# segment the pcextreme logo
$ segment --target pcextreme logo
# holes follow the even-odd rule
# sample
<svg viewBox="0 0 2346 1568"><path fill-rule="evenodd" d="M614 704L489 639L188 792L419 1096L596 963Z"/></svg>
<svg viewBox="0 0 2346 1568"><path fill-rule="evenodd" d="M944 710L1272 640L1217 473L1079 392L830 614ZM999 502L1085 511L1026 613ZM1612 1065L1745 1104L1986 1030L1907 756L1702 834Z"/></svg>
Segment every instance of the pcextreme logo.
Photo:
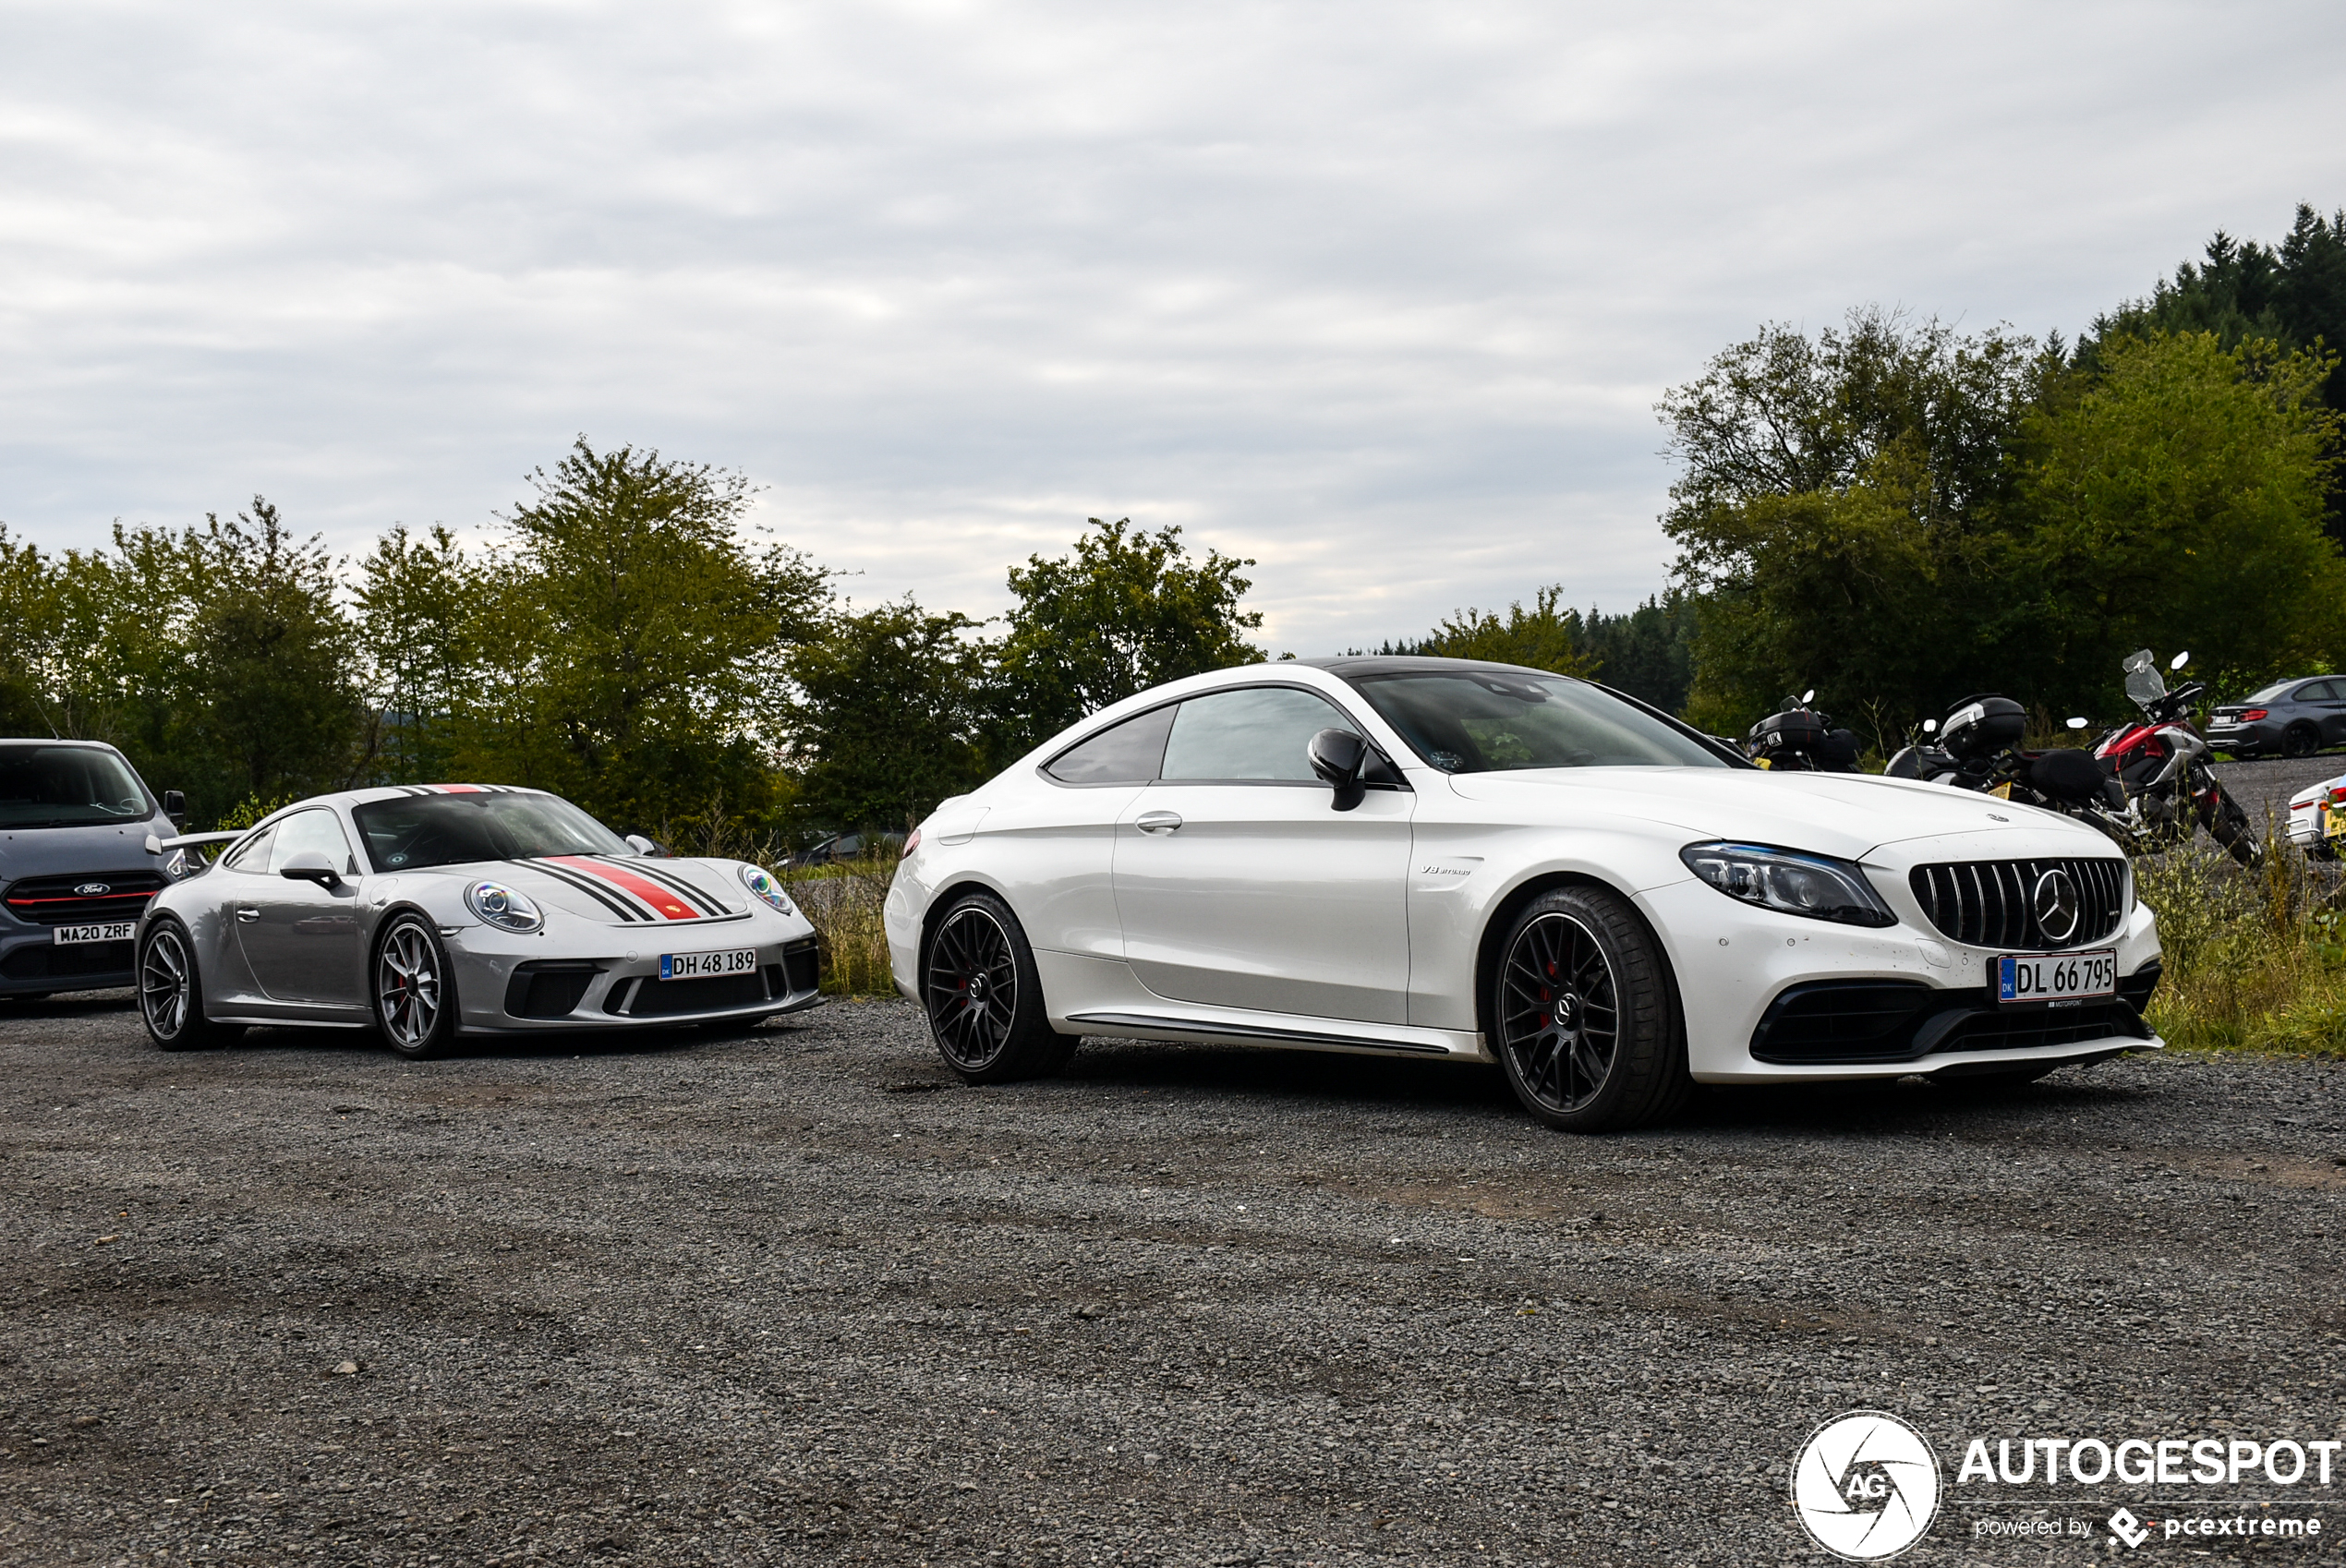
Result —
<svg viewBox="0 0 2346 1568"><path fill-rule="evenodd" d="M1886 1412L1861 1410L1836 1417L1814 1430L1797 1453L1792 1474L1793 1504L1803 1526L1819 1546L1843 1559L1856 1562L1880 1561L1902 1553L1928 1530L1939 1509L1941 1475L1934 1451L1918 1430Z"/></svg>

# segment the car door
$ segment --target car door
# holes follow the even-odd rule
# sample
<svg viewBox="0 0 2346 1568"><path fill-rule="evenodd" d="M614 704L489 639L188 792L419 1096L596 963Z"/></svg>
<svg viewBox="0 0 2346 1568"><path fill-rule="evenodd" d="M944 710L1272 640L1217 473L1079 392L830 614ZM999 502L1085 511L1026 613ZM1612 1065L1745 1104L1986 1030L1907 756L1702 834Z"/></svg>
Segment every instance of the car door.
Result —
<svg viewBox="0 0 2346 1568"><path fill-rule="evenodd" d="M1197 1003L1328 1019L1405 1024L1409 965L1406 890L1413 795L1402 785L1371 788L1354 810L1336 811L1332 788L1313 776L1305 751L1312 735L1324 729L1360 730L1326 698L1300 687L1262 684L1187 698L1174 713L1157 780L1141 790L1116 826L1113 882L1126 959L1144 985L1159 995Z"/></svg>
<svg viewBox="0 0 2346 1568"><path fill-rule="evenodd" d="M277 823L268 850L268 872L239 887L235 915L246 961L261 991L272 1000L302 1005L358 1007L364 1004L357 904L358 865L334 812L319 806L296 813ZM280 874L294 856L309 851L322 853L342 874L338 886L328 887L308 880L286 878Z"/></svg>
<svg viewBox="0 0 2346 1568"><path fill-rule="evenodd" d="M2333 681L2314 682L2298 690L2296 701L2311 709L2325 745L2346 743L2346 681Z"/></svg>

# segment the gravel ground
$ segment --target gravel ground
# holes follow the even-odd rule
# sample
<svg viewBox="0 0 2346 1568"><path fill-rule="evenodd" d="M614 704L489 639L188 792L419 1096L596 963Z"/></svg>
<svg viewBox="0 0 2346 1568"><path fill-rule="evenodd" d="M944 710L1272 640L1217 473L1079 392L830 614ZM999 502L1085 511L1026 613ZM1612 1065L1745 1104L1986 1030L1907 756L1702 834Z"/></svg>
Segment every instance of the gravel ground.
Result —
<svg viewBox="0 0 2346 1568"><path fill-rule="evenodd" d="M1818 1562L1785 1501L1788 1461L1818 1422L1857 1405L1902 1412L1936 1443L1949 1479L1970 1435L2346 1436L2339 1236L2346 1223L2346 1070L2302 1061L2147 1057L2070 1071L1985 1103L1911 1081L1869 1091L1711 1093L1669 1128L1599 1140L1547 1134L1516 1112L1494 1071L1454 1066L1092 1042L1066 1080L986 1091L949 1083L910 1007L844 1004L742 1033L690 1032L404 1063L357 1039L272 1029L217 1055L154 1054L121 995L2 1006L0 1562L402 1563L1129 1562ZM2158 1516L2144 1489L2085 1489L2094 1538L2021 1543L1976 1536L1978 1519L2030 1512L1958 1487L1910 1562L2070 1562L2110 1552L2098 1524L2119 1501Z"/></svg>
<svg viewBox="0 0 2346 1568"><path fill-rule="evenodd" d="M2253 822L2262 823L2268 813L2275 823L2285 821L2290 797L2309 786L2346 774L2346 754L2334 753L2304 759L2266 759L2216 764L2215 771L2220 783L2242 803Z"/></svg>

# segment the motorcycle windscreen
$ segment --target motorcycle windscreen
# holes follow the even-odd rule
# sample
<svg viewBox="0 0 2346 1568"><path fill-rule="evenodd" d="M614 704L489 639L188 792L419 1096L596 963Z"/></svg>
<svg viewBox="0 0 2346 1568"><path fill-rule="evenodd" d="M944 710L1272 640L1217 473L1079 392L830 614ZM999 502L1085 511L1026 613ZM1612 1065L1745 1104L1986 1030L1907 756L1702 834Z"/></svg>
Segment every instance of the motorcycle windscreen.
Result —
<svg viewBox="0 0 2346 1568"><path fill-rule="evenodd" d="M2162 677L2158 669L2155 656L2146 647L2126 657L2122 665L2126 674L2125 690L2130 698L2139 705L2147 705L2164 696L2167 691Z"/></svg>

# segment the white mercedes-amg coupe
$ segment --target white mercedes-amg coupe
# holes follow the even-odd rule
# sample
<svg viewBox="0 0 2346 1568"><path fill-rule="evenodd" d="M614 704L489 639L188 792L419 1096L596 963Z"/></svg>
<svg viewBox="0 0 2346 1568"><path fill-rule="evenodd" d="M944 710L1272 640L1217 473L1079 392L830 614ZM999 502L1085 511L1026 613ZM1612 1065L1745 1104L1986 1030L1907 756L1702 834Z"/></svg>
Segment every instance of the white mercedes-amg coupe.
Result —
<svg viewBox="0 0 2346 1568"><path fill-rule="evenodd" d="M441 1055L464 1035L750 1020L818 1003L814 929L767 870L743 862L657 857L648 840L622 838L574 804L541 790L497 786L441 785L375 788L299 801L245 831L150 841L155 852L234 841L220 861L163 889L145 909L134 935L141 1016L154 1043L169 1051L224 1043L249 1023L375 1028L393 1051L413 1058Z"/></svg>
<svg viewBox="0 0 2346 1568"><path fill-rule="evenodd" d="M1119 702L1067 730L969 795L945 802L909 839L885 908L898 984L924 1006L944 1059L971 1082L1055 1072L1086 1034L1498 1061L1525 1107L1548 1125L1575 1131L1627 1128L1672 1112L1692 1083L1751 1083L1905 1076L2005 1084L2161 1043L2142 1019L2160 961L2155 923L2110 840L2072 819L1985 795L1881 777L1760 771L1661 711L1592 683L1503 665L1401 657L1263 664L1188 678Z"/></svg>

